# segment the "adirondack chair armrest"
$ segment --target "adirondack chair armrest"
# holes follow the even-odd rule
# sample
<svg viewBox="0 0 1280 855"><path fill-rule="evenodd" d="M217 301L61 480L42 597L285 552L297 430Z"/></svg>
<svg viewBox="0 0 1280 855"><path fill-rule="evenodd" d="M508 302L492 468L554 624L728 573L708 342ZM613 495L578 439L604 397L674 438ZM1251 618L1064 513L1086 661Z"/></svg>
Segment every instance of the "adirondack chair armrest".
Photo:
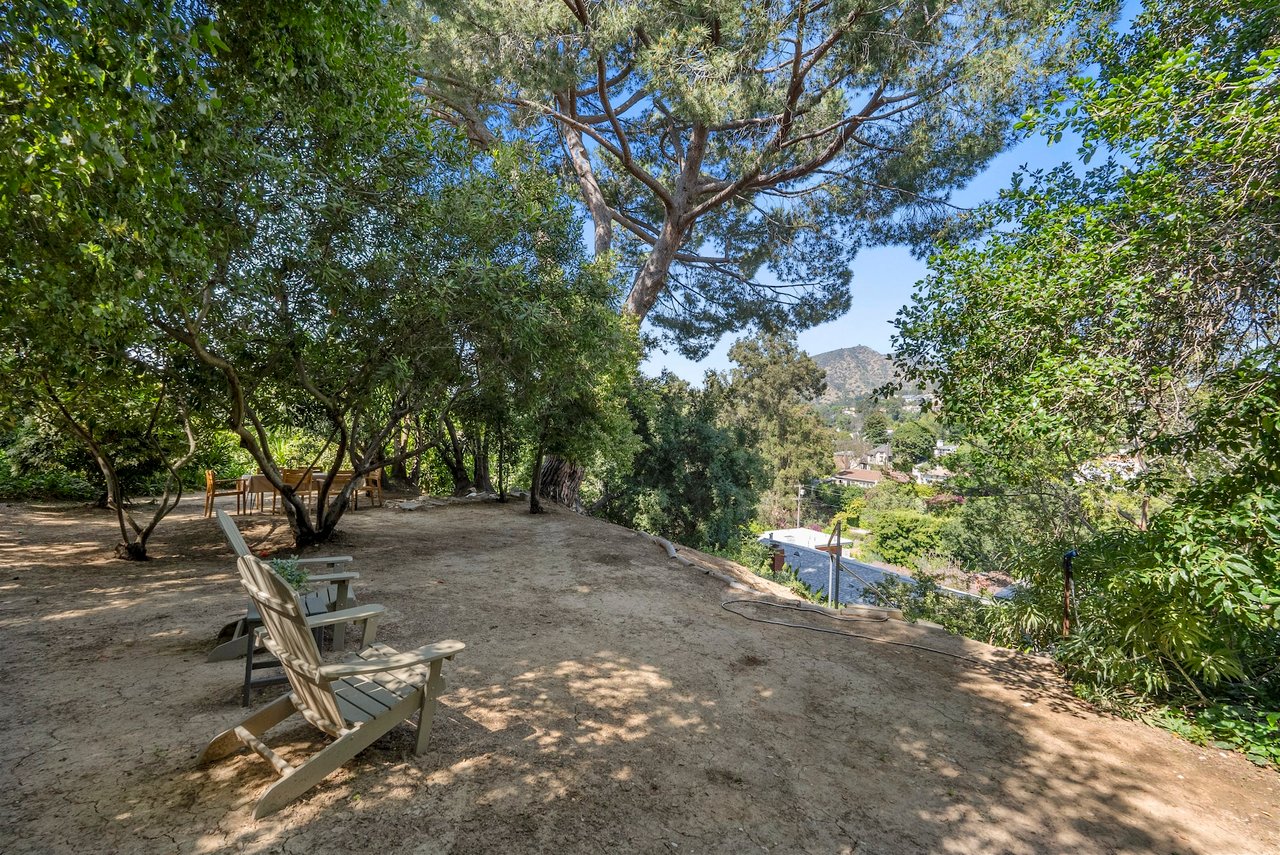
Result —
<svg viewBox="0 0 1280 855"><path fill-rule="evenodd" d="M355 571L339 571L339 572L320 574L309 574L307 578L309 582L329 583L356 580L360 578L360 574Z"/></svg>
<svg viewBox="0 0 1280 855"><path fill-rule="evenodd" d="M319 669L320 678L330 681L358 675L392 671L416 665L428 664L439 660L451 658L465 648L465 644L455 640L444 640L427 645L406 653L400 653L390 656L323 665Z"/></svg>
<svg viewBox="0 0 1280 855"><path fill-rule="evenodd" d="M385 611L385 607L379 604L369 604L361 606L330 612L320 615L311 616L306 619L309 628L314 628L349 622L366 620L382 615Z"/></svg>
<svg viewBox="0 0 1280 855"><path fill-rule="evenodd" d="M307 557L295 559L298 566L305 566L322 564L328 566L336 566L340 564L346 564L353 561L353 556L341 555L339 556L317 557Z"/></svg>

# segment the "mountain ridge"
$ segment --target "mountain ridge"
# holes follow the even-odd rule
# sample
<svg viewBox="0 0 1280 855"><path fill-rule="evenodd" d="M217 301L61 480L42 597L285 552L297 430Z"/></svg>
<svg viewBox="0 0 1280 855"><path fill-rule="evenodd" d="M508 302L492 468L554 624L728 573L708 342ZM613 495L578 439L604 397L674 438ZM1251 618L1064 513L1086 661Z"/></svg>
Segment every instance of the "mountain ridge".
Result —
<svg viewBox="0 0 1280 855"><path fill-rule="evenodd" d="M827 391L818 399L820 403L850 407L855 399L895 379L895 369L889 357L865 345L856 345L812 355L813 361L827 372Z"/></svg>

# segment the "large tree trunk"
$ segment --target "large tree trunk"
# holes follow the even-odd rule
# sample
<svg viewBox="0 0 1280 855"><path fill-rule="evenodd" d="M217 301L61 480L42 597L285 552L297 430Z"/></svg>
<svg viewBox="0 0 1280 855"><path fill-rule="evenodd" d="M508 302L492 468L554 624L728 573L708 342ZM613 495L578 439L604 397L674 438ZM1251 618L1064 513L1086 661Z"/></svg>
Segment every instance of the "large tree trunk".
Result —
<svg viewBox="0 0 1280 855"><path fill-rule="evenodd" d="M474 487L466 462L464 443L451 419L446 415L441 421L447 433L447 438L437 444L437 450L452 479L454 496L466 496Z"/></svg>
<svg viewBox="0 0 1280 855"><path fill-rule="evenodd" d="M622 313L643 320L656 304L666 286L670 269L679 251L683 235L673 216L668 216L664 222L661 233L641 268L637 272L630 292L622 308Z"/></svg>
<svg viewBox="0 0 1280 855"><path fill-rule="evenodd" d="M498 501L504 504L507 500L506 492L505 469L505 457L506 453L505 434L505 428L503 423L499 421L498 430Z"/></svg>
<svg viewBox="0 0 1280 855"><path fill-rule="evenodd" d="M544 512L540 500L540 487L543 473L545 445L543 440L539 439L532 466L530 480L530 514L539 514Z"/></svg>
<svg viewBox="0 0 1280 855"><path fill-rule="evenodd" d="M406 483L408 479L407 459L402 459L408 450L410 437L408 416L402 422L393 439L393 457L397 460L392 466L389 473L389 479L401 483Z"/></svg>
<svg viewBox="0 0 1280 855"><path fill-rule="evenodd" d="M490 472L489 447L489 437L487 431L478 432L476 439L472 444L473 454L473 483L477 492L494 493Z"/></svg>
<svg viewBox="0 0 1280 855"><path fill-rule="evenodd" d="M555 455L547 455L540 468L538 483L538 491L541 497L581 512L580 488L586 471L583 466Z"/></svg>

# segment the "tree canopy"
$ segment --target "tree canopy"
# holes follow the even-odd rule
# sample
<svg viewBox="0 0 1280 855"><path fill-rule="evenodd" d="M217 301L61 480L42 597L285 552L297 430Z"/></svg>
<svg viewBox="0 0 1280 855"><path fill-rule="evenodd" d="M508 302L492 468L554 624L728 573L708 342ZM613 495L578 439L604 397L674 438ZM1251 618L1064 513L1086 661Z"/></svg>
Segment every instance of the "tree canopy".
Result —
<svg viewBox="0 0 1280 855"><path fill-rule="evenodd" d="M446 125L423 115L410 96L404 37L379 2L250 5L228 2L141 5L93 0L83 5L6 7L5 98L19 107L3 123L5 220L4 361L23 387L53 404L70 428L85 427L84 408L106 413L93 388L109 376L113 390L129 375L178 416L198 402L204 421L227 426L281 493L299 544L328 537L357 481L309 511L282 476L273 429L302 428L323 439L315 460L291 462L362 474L386 464L390 437L410 415L433 421L477 396L502 403L493 416L554 449L589 449L624 421L611 377L635 363L631 329L612 309L617 299L606 270L583 256L579 223L552 176L515 148L500 147L478 156Z"/></svg>
<svg viewBox="0 0 1280 855"><path fill-rule="evenodd" d="M921 243L951 211L946 198L1009 142L1013 120L1071 61L1080 31L1106 19L1111 2L1072 3L1068 15L1058 3L955 0L943 3L792 0L784 3L615 3L569 0L557 5L486 0L467 4L424 2L413 5L409 23L420 42L419 89L430 111L454 123L481 145L514 138L536 140L572 179L592 219L596 254L610 253L632 279L622 311L658 325L685 354L703 354L724 333L753 325L767 331L810 326L840 315L849 305L850 266L860 246L889 241Z"/></svg>
<svg viewBox="0 0 1280 855"><path fill-rule="evenodd" d="M1010 190L974 216L980 237L951 245L932 259L930 276L899 318L895 357L910 378L936 385L946 418L973 435L981 492L1014 504L1047 501L1027 535L1042 556L1024 567L1030 600L1039 591L1039 615L1030 619L1042 639L1057 629L1052 610L1061 608L1060 554L1078 546L1079 627L1059 651L1085 680L1152 693L1203 694L1204 686L1251 679L1274 670L1280 599L1280 499L1275 452L1277 327L1280 121L1275 110L1280 74L1276 8L1245 2L1156 6L1142 13L1130 33L1105 40L1098 49L1103 75L1081 79L1027 121L1055 135L1071 128L1083 138L1083 160L1102 154L1106 162L1081 172L1071 166L1019 176Z"/></svg>
<svg viewBox="0 0 1280 855"><path fill-rule="evenodd" d="M729 356L735 367L715 381L724 385L726 397L733 419L747 430L752 437L770 474L761 499L760 517L770 528L784 524L794 511L797 489L832 470L833 431L825 425L812 404L825 390L825 374L810 357L797 347L792 335L764 335L757 338L740 340L730 348Z"/></svg>

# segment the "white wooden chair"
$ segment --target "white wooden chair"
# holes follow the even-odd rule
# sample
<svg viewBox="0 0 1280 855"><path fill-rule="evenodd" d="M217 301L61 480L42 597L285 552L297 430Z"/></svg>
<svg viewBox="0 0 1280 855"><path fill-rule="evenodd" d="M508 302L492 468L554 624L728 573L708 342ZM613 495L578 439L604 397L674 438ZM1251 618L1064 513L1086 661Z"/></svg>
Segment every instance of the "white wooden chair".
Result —
<svg viewBox="0 0 1280 855"><path fill-rule="evenodd" d="M344 648L347 622L357 622L363 625L362 648L372 644L375 636L377 619L385 612L385 607L375 604L357 608L352 582L361 578L358 572L348 570L308 576L308 582L316 586L300 595L308 619L338 615L346 618L341 621L326 621L325 626L332 626L332 648ZM253 678L253 671L278 665L273 659L255 660L253 631L261 625L261 618L251 598L245 615L224 627L218 638L229 638L218 644L208 655L206 661L227 661L245 656L245 669L242 697L243 706L249 706L250 694L254 687L282 682L284 677ZM217 510L217 522L237 558L252 554L234 520L223 511ZM352 557L339 555L295 559L299 567L317 566L333 568L351 563Z"/></svg>
<svg viewBox="0 0 1280 855"><path fill-rule="evenodd" d="M290 804L400 722L419 712L415 753L422 754L426 749L438 696L443 692L442 662L464 649L462 641L438 641L404 654L377 643L342 664L323 664L311 630L319 622L307 619L297 593L265 563L251 555L237 560L242 581L263 617L264 644L283 664L293 692L257 711L211 740L198 757L200 763L210 763L234 753L241 743L265 758L282 777L259 798L253 815L258 820ZM296 713L336 740L295 766L272 750L260 739L268 730Z"/></svg>

